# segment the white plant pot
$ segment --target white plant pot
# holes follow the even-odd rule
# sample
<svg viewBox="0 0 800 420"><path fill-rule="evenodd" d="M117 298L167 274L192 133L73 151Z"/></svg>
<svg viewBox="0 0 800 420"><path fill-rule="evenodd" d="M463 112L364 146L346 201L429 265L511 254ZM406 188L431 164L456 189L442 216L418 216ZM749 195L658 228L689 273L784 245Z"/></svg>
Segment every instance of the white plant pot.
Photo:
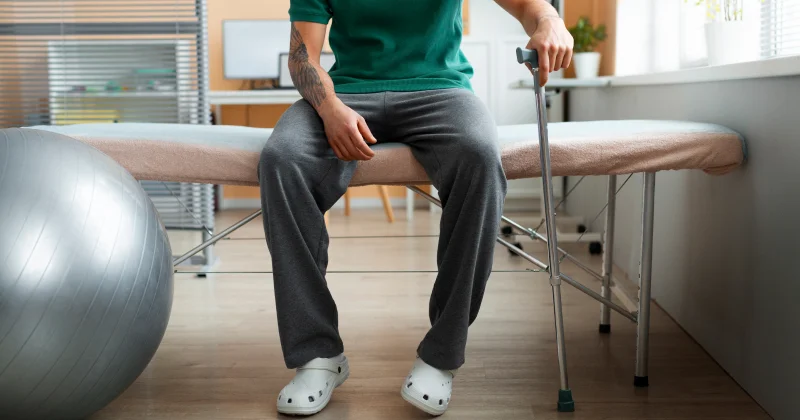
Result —
<svg viewBox="0 0 800 420"><path fill-rule="evenodd" d="M705 29L706 41L709 65L722 65L757 60L759 56L759 40L757 28L753 24L743 21L706 22Z"/></svg>
<svg viewBox="0 0 800 420"><path fill-rule="evenodd" d="M579 79L589 79L598 77L601 55L599 52L582 52L573 54L573 59L575 67L576 77Z"/></svg>

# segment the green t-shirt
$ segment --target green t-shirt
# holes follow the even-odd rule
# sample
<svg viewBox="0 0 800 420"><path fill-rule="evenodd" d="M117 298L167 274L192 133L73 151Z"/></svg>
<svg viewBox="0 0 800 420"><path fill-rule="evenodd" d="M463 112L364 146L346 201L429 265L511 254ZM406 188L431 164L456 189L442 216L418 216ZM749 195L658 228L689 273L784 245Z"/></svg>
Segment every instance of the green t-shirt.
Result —
<svg viewBox="0 0 800 420"><path fill-rule="evenodd" d="M452 88L472 89L469 79L473 73L473 69L460 49L462 34L462 0L291 0L289 13L291 21L304 21L326 24L332 19L329 40L336 62L329 72L337 93L368 93L388 91L413 91Z"/></svg>

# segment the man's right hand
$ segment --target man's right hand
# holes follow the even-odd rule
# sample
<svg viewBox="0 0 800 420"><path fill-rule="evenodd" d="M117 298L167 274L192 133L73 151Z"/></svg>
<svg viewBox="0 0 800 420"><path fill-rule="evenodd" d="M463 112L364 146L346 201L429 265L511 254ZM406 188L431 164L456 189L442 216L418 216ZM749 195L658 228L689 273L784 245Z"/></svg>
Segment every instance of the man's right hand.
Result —
<svg viewBox="0 0 800 420"><path fill-rule="evenodd" d="M328 141L338 158L346 161L371 159L375 154L366 143L374 144L378 142L371 133L363 117L347 106L336 96L331 78L319 65L320 52L325 38L326 25L310 22L293 22L291 29L289 68L292 79L299 92L315 109L322 119Z"/></svg>
<svg viewBox="0 0 800 420"><path fill-rule="evenodd" d="M376 154L370 148L367 143L373 144L378 143L367 126L365 119L338 99L334 97L331 104L326 104L318 110L323 121L326 135L329 143L338 158L345 161L360 160L369 160Z"/></svg>

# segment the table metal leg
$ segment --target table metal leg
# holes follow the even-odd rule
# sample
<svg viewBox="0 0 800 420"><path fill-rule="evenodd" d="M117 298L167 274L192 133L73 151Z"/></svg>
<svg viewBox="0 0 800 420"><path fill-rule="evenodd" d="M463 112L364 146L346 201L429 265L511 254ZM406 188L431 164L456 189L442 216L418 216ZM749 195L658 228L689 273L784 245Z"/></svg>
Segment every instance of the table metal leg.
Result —
<svg viewBox="0 0 800 420"><path fill-rule="evenodd" d="M655 173L646 173L644 177L642 223L642 241L640 267L640 292L638 308L636 359L634 385L638 387L648 387L648 365L649 343L650 311L651 285L653 245Z"/></svg>
<svg viewBox="0 0 800 420"><path fill-rule="evenodd" d="M613 256L615 220L616 190L617 179L615 175L608 175L607 205L604 235L603 240L603 252L602 281L601 296L607 299L611 299L611 282L613 263ZM610 308L606 305L601 303L601 317L599 327L600 333L610 333Z"/></svg>

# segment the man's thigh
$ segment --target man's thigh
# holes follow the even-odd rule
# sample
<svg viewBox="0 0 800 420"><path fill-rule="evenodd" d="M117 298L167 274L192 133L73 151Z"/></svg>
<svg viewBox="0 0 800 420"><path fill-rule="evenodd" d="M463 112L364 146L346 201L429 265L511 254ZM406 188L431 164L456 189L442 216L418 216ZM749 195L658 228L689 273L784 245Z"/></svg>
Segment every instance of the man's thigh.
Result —
<svg viewBox="0 0 800 420"><path fill-rule="evenodd" d="M445 89L424 92L392 93L389 97L389 114L395 124L395 140L410 145L417 158L432 178L442 169L452 169L460 164L478 165L496 165L500 159L495 121L485 104L473 92L462 89Z"/></svg>

